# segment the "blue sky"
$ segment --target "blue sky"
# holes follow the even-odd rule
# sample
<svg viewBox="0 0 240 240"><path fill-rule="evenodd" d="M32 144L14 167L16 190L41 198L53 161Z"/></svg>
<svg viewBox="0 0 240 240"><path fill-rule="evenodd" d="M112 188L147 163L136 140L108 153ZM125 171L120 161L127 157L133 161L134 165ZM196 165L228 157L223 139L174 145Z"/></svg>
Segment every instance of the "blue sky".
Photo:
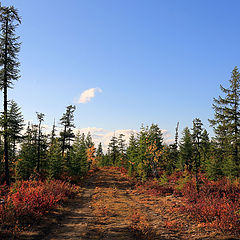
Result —
<svg viewBox="0 0 240 240"><path fill-rule="evenodd" d="M67 105L76 103L75 122L76 126L82 128L94 127L106 129L112 131L119 129L139 129L141 123L145 124L158 123L161 129L165 129L174 135L176 123L180 120L180 130L187 126L191 127L193 118L199 117L203 122L205 127L210 131L208 119L213 117L212 102L220 94L219 85L227 86L232 71L235 66L239 66L240 48L240 20L239 15L240 1L226 0L203 0L199 1L185 0L80 0L70 0L66 1L48 0L35 1L29 0L17 1L8 0L2 1L2 5L13 5L18 8L22 19L22 24L18 29L18 33L21 37L22 45L19 57L21 64L21 77L9 95L21 106L25 119L36 121L36 111L45 113L45 123L51 125L55 117L57 122L62 115ZM97 92L90 102L83 104L76 104L81 94L86 90L92 88L97 88L102 90Z"/></svg>

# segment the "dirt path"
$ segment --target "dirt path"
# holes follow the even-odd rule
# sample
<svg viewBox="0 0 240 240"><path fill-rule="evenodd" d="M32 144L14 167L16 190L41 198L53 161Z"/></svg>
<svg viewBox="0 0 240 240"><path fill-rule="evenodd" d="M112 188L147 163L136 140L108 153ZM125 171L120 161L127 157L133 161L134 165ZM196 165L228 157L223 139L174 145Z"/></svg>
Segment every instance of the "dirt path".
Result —
<svg viewBox="0 0 240 240"><path fill-rule="evenodd" d="M53 229L50 234L49 234L42 239L49 240L72 239L81 239L85 240L96 239L134 239L133 234L128 230L128 225L121 222L117 222L112 220L110 221L107 220L105 215L104 210L105 205L100 205L102 203L104 204L104 197L101 198L100 201L95 201L96 197L99 192L102 194L107 191L116 188L118 189L118 194L124 194L129 187L129 185L127 181L123 179L119 180L119 173L109 174L109 170L108 172L103 170L98 172L89 178L85 183L83 188L83 192L80 197L69 206L69 212L64 214L65 215L64 219L60 222L59 226ZM122 208L121 211L125 211Z"/></svg>
<svg viewBox="0 0 240 240"><path fill-rule="evenodd" d="M239 239L228 237L216 232L212 232L211 230L203 229L199 226L186 220L186 216L180 216L179 213L174 213L173 208L179 204L181 200L172 196L162 197L155 197L144 194L132 189L128 179L120 171L105 168L94 173L86 180L81 193L78 197L70 201L63 211L55 212L55 216L54 220L47 219L47 224L41 228L39 232L25 235L22 239L27 240L61 240L66 239L77 240L95 240L93 239L116 240L144 239L161 240L192 239L192 240ZM179 220L181 218L181 225Z"/></svg>

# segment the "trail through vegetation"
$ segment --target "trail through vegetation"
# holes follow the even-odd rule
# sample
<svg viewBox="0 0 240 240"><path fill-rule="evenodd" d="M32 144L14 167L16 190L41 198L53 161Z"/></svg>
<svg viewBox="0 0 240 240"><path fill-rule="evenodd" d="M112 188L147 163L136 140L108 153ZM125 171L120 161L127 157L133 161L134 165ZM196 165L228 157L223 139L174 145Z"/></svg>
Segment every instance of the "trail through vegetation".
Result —
<svg viewBox="0 0 240 240"><path fill-rule="evenodd" d="M113 167L106 167L92 173L92 174L85 182L82 193L77 198L70 202L63 212L58 213L57 221L53 223L45 222L45 226L41 227L43 232L36 235L28 233L21 238L24 239L43 239L47 240L74 239L112 239L116 240L141 239L199 239L240 239L232 236L227 236L222 233L208 229L191 220L183 213L180 214L177 210L182 204L181 197L177 197L170 194L162 197L150 195L143 191L139 191L132 183L127 176L118 169Z"/></svg>

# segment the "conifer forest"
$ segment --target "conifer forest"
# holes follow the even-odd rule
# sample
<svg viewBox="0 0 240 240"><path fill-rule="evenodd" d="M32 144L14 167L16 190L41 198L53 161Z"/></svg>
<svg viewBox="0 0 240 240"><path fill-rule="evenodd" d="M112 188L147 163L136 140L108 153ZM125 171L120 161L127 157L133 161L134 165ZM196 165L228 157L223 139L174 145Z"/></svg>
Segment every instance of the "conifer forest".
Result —
<svg viewBox="0 0 240 240"><path fill-rule="evenodd" d="M21 11L12 6L1 5L0 9L0 84L2 94L0 124L1 128L0 135L0 239L114 239L151 239L199 239L240 239L240 70L235 66L223 85L216 86L221 94L212 97L212 107L213 117L209 119L209 126L204 126L200 116L191 120L193 124L180 131L181 119L176 124L174 131L174 141L167 144L160 125L154 123L150 125L141 124L139 132L133 132L128 140L123 134L113 134L106 150L101 142L96 146L90 133L86 134L76 130L75 118L76 106L73 104L63 107L61 119L55 119L50 132L44 131L43 126L47 114L36 109L34 122L27 122L18 103L9 97L9 89L13 94L16 81L21 85L20 66L21 35L17 34L22 25ZM213 135L208 132L209 127L213 130Z"/></svg>

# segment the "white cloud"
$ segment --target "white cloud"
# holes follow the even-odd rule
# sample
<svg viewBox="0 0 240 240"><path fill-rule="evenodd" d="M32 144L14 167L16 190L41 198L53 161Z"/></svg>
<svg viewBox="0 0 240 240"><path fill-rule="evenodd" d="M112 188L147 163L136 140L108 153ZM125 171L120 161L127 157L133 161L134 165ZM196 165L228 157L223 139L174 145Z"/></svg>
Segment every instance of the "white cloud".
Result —
<svg viewBox="0 0 240 240"><path fill-rule="evenodd" d="M86 128L79 128L74 130L75 134L78 130L79 131L82 133L87 134L89 131L91 135L96 148L101 141L104 152L108 151L107 150L108 145L111 139L114 135L118 138L120 134L123 134L124 135L123 139L124 139L126 144L130 143L129 142L129 139L132 133L136 136L136 135L138 131L133 129L119 129L114 131L110 131L102 128L90 127ZM172 137L168 130L162 130L164 141L166 144L170 144L174 142L174 141L175 140L170 138Z"/></svg>
<svg viewBox="0 0 240 240"><path fill-rule="evenodd" d="M120 134L124 134L124 136L123 138L126 142L127 144L129 141L129 139L132 133L136 134L137 132L137 130L127 129L123 129L114 131L110 131L102 128L90 127L86 128L78 128L74 129L74 133L81 132L79 133L84 133L86 136L89 131L91 135L96 148L101 141L104 152L105 150L106 152L109 143L114 134L117 138Z"/></svg>
<svg viewBox="0 0 240 240"><path fill-rule="evenodd" d="M100 92L101 94L102 90L101 88L91 88L89 89L88 89L81 93L81 94L77 102L79 104L83 103L82 104L92 101L90 100L95 97L95 93L98 92Z"/></svg>

